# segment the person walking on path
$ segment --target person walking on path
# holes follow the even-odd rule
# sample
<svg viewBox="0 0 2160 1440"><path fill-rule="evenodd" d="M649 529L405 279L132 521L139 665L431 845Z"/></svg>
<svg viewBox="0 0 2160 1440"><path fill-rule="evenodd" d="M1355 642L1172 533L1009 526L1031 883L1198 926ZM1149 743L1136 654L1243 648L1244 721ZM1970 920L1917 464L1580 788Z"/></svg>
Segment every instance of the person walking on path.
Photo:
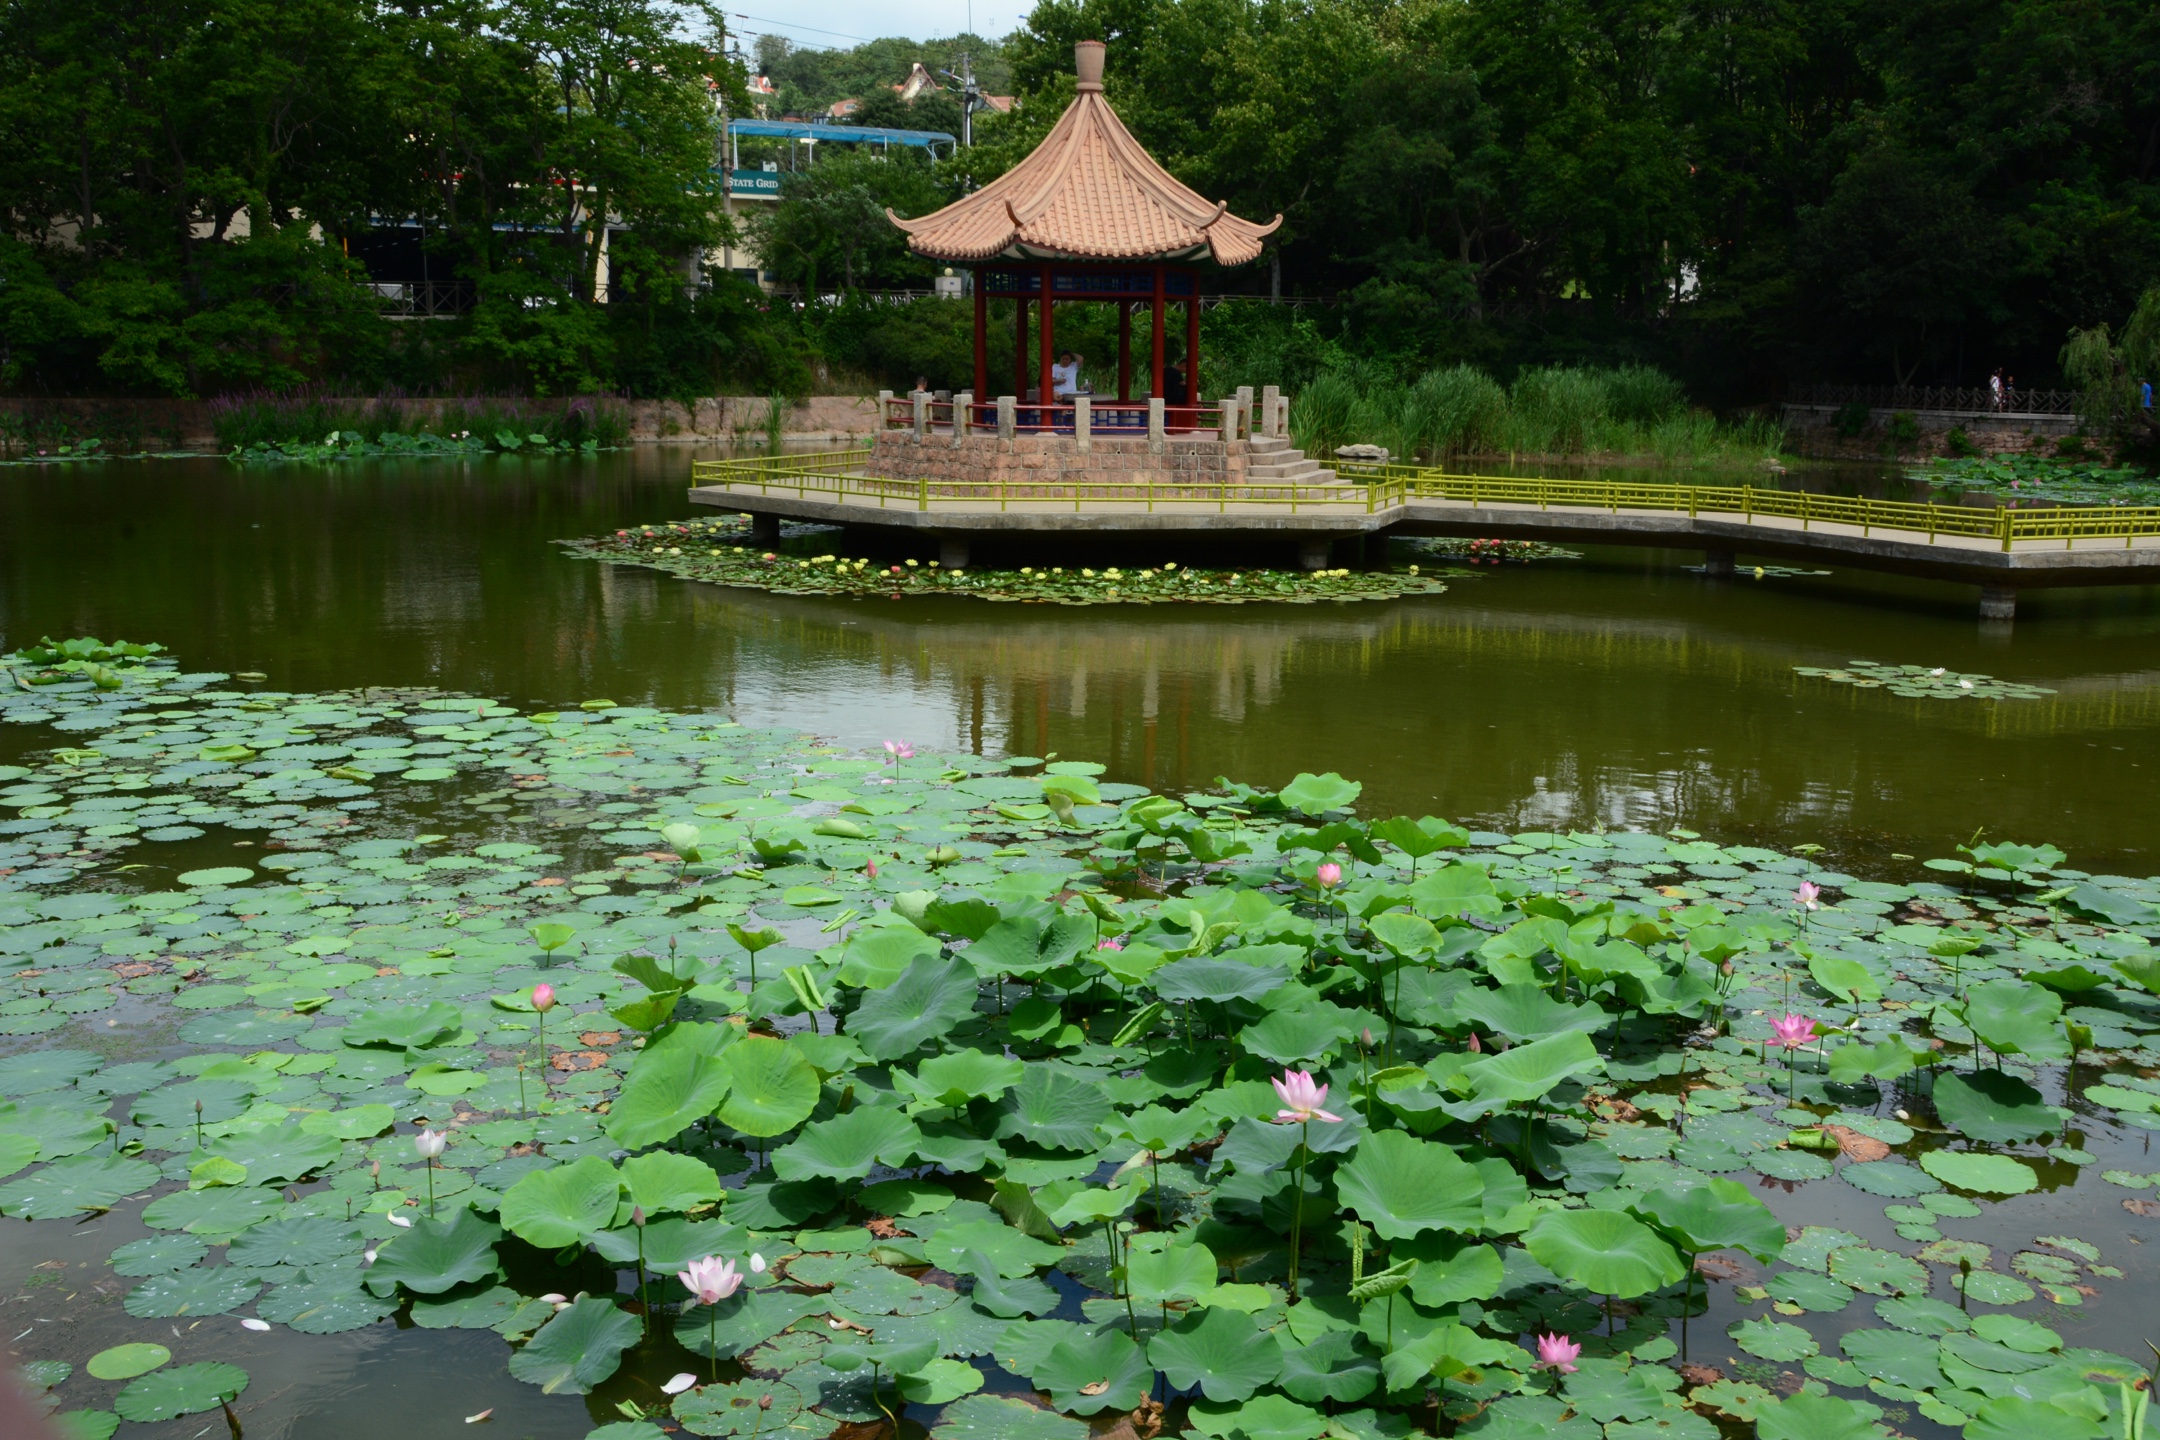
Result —
<svg viewBox="0 0 2160 1440"><path fill-rule="evenodd" d="M2139 382L2141 397L2141 408L2149 412L2153 409L2153 386L2149 379L2141 378Z"/></svg>
<svg viewBox="0 0 2160 1440"><path fill-rule="evenodd" d="M1989 383L1993 409L1999 411L2003 409L2004 388L2003 375L2001 369L1997 368L1990 377Z"/></svg>

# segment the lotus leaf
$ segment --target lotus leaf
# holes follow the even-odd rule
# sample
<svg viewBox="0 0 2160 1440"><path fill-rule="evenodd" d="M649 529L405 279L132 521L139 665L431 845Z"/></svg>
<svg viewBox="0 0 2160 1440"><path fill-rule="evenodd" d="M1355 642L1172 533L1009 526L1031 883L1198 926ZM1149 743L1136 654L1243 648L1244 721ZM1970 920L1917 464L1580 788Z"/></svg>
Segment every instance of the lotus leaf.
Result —
<svg viewBox="0 0 2160 1440"><path fill-rule="evenodd" d="M795 1142L772 1153L773 1167L784 1180L797 1181L821 1177L850 1182L863 1179L877 1164L895 1168L910 1159L921 1133L913 1122L896 1109L860 1106L846 1114L806 1126Z"/></svg>
<svg viewBox="0 0 2160 1440"><path fill-rule="evenodd" d="M1316 775L1308 772L1300 772L1276 797L1291 809L1310 815L1318 815L1351 807L1362 793L1362 785L1331 771Z"/></svg>
<svg viewBox="0 0 2160 1440"><path fill-rule="evenodd" d="M1212 1307L1191 1313L1155 1335L1146 1348L1149 1361L1181 1390L1197 1386L1210 1401L1242 1401L1276 1380L1282 1369L1282 1356L1250 1317L1228 1309Z"/></svg>
<svg viewBox="0 0 2160 1440"><path fill-rule="evenodd" d="M606 1131L618 1144L635 1148L666 1142L714 1111L729 1088L730 1072L718 1055L737 1035L734 1026L678 1022L650 1040L638 1056L610 1110Z"/></svg>
<svg viewBox="0 0 2160 1440"><path fill-rule="evenodd" d="M649 1217L666 1212L683 1212L720 1201L723 1190L711 1166L688 1156L666 1152L651 1152L626 1159L619 1170L625 1191L624 1202L641 1207Z"/></svg>
<svg viewBox="0 0 2160 1440"><path fill-rule="evenodd" d="M1098 1084L1048 1064L1030 1063L1014 1088L998 1102L999 1119L994 1134L999 1139L1023 1139L1051 1149L1074 1151L1094 1149L1101 1141L1096 1127L1112 1113L1112 1106Z"/></svg>
<svg viewBox="0 0 2160 1440"><path fill-rule="evenodd" d="M164 1369L134 1379L115 1397L114 1408L122 1418L140 1423L152 1423L219 1408L245 1390L250 1380L246 1371L228 1364L205 1362Z"/></svg>
<svg viewBox="0 0 2160 1440"><path fill-rule="evenodd" d="M1014 1058L965 1047L923 1061L911 1077L905 1071L895 1073L895 1083L918 1097L925 1105L958 1106L974 1099L995 1099L1016 1084L1026 1070L1023 1062Z"/></svg>
<svg viewBox="0 0 2160 1440"><path fill-rule="evenodd" d="M2069 1054L2069 1045L2061 1024L2062 1000L2055 992L2027 981L2000 977L1972 987L1967 991L1962 1013L1965 1023L1985 1045L1997 1052L2023 1054L2036 1059L2065 1059Z"/></svg>
<svg viewBox="0 0 2160 1440"><path fill-rule="evenodd" d="M1608 1026L1612 1018L1594 1004L1567 1005L1555 1001L1542 987L1531 984L1506 984L1494 989L1474 989L1455 1002L1454 1012L1459 1018L1478 1022L1488 1030L1514 1041L1532 1041L1579 1031L1588 1034Z"/></svg>
<svg viewBox="0 0 2160 1440"><path fill-rule="evenodd" d="M982 1256L995 1265L997 1275L1014 1278L1032 1274L1038 1267L1055 1263L1065 1255L1061 1247L1031 1237L1018 1230L992 1220L974 1220L938 1227L925 1242L925 1252L933 1263L961 1273L980 1273L965 1261L970 1254Z"/></svg>
<svg viewBox="0 0 2160 1440"><path fill-rule="evenodd" d="M1126 1289L1137 1303L1155 1305L1204 1299L1215 1289L1218 1279L1216 1258L1208 1246L1197 1242L1175 1243L1160 1235L1134 1238L1126 1257Z"/></svg>
<svg viewBox="0 0 2160 1440"><path fill-rule="evenodd" d="M366 1276L367 1287L379 1295L391 1295L399 1284L415 1294L437 1295L460 1284L499 1277L500 1271L493 1248L503 1233L499 1227L461 1206L446 1220L417 1219L409 1229L384 1244Z"/></svg>
<svg viewBox="0 0 2160 1440"><path fill-rule="evenodd" d="M1384 1238L1404 1241L1427 1231L1473 1229L1481 1218L1484 1183L1478 1172L1443 1145L1422 1141L1398 1131L1382 1131L1369 1135L1337 1173L1337 1186L1342 1199Z"/></svg>
<svg viewBox="0 0 2160 1440"><path fill-rule="evenodd" d="M1165 1000L1229 1002L1235 1000L1258 1001L1273 993L1290 980L1290 970L1279 966L1255 964L1231 957L1189 957L1166 965L1152 972L1148 982L1158 996Z"/></svg>
<svg viewBox="0 0 2160 1440"><path fill-rule="evenodd" d="M261 1269L289 1266L298 1268L333 1265L360 1254L360 1230L355 1226L334 1219L315 1217L276 1219L250 1228L235 1236L227 1250L227 1265ZM199 1250L200 1242L188 1241L189 1245Z"/></svg>
<svg viewBox="0 0 2160 1440"><path fill-rule="evenodd" d="M622 1184L615 1167L599 1155L587 1155L570 1164L529 1173L504 1194L500 1208L501 1225L528 1242L542 1248L558 1248L580 1242L586 1235L612 1225Z"/></svg>
<svg viewBox="0 0 2160 1440"><path fill-rule="evenodd" d="M1576 1029L1511 1048L1503 1053L1463 1066L1458 1080L1479 1103L1489 1107L1536 1100L1573 1075L1599 1069L1603 1062L1589 1036Z"/></svg>
<svg viewBox="0 0 2160 1440"><path fill-rule="evenodd" d="M1635 1214L1675 1238L1683 1249L1694 1253L1735 1247L1766 1263L1784 1250L1785 1228L1763 1203L1743 1186L1727 1180L1713 1179L1701 1185L1682 1190L1663 1189L1646 1195L1631 1208Z"/></svg>
<svg viewBox="0 0 2160 1440"><path fill-rule="evenodd" d="M1937 1150L1922 1156L1921 1165L1926 1171L1945 1184L1969 1191L2001 1195L2023 1194L2039 1187L2038 1177L2030 1166L2009 1157Z"/></svg>
<svg viewBox="0 0 2160 1440"><path fill-rule="evenodd" d="M276 1126L222 1137L208 1146L210 1155L244 1166L249 1183L260 1184L299 1180L337 1161L342 1149L335 1137L304 1132L288 1126Z"/></svg>
<svg viewBox="0 0 2160 1440"><path fill-rule="evenodd" d="M820 1087L816 1071L798 1049L769 1036L749 1035L720 1053L729 1084L718 1114L723 1122L746 1135L765 1137L786 1133L807 1118L816 1105Z"/></svg>
<svg viewBox="0 0 2160 1440"><path fill-rule="evenodd" d="M1643 1294L1680 1280L1686 1271L1677 1253L1653 1231L1625 1215L1607 1210L1549 1211L1532 1226L1524 1239L1533 1258L1552 1272L1594 1292L1624 1299Z"/></svg>
<svg viewBox="0 0 2160 1440"><path fill-rule="evenodd" d="M2012 1075L1998 1071L1982 1071L1969 1075L1948 1072L1938 1077L1932 1094L1941 1120L1973 1139L1992 1142L2028 1140L2059 1130L2068 1118L2066 1112L2044 1103L2039 1091Z"/></svg>
<svg viewBox="0 0 2160 1440"><path fill-rule="evenodd" d="M974 1395L961 1400L945 1410L930 1433L938 1440L1085 1440L1089 1432L1086 1424L1007 1395Z"/></svg>
<svg viewBox="0 0 2160 1440"><path fill-rule="evenodd" d="M282 1284L263 1296L256 1308L260 1317L306 1334L334 1334L364 1328L389 1316L398 1308L396 1300L379 1298L349 1282L349 1277L339 1276L323 1282Z"/></svg>
<svg viewBox="0 0 2160 1440"><path fill-rule="evenodd" d="M1129 1411L1137 1406L1155 1375L1135 1343L1120 1331L1107 1329L1055 1342L1028 1375L1036 1386L1048 1392L1057 1409L1083 1415Z"/></svg>
<svg viewBox="0 0 2160 1440"><path fill-rule="evenodd" d="M558 1312L508 1362L512 1376L540 1386L543 1394L587 1393L615 1373L622 1353L638 1340L642 1329L637 1319L617 1308L610 1300L587 1296Z"/></svg>
<svg viewBox="0 0 2160 1440"><path fill-rule="evenodd" d="M158 1178L158 1168L143 1161L106 1154L78 1156L56 1162L0 1188L0 1213L36 1220L65 1218L87 1211L108 1210L125 1196L154 1184Z"/></svg>
<svg viewBox="0 0 2160 1440"><path fill-rule="evenodd" d="M1750 1319L1736 1322L1726 1331L1741 1348L1762 1358L1778 1362L1793 1362L1818 1353L1817 1343L1807 1329L1780 1321Z"/></svg>
<svg viewBox="0 0 2160 1440"><path fill-rule="evenodd" d="M1280 1386L1295 1399L1313 1404L1354 1402L1368 1397L1380 1384L1380 1361L1362 1347L1358 1336L1346 1331L1330 1331L1307 1343L1294 1340L1287 1331L1277 1331L1281 1352Z"/></svg>
<svg viewBox="0 0 2160 1440"><path fill-rule="evenodd" d="M355 1047L381 1045L409 1048L423 1048L457 1035L463 1028L462 1017L456 1007L442 1002L431 1002L423 1006L390 1006L369 1010L355 1017L345 1028L341 1037L345 1044Z"/></svg>
<svg viewBox="0 0 2160 1440"><path fill-rule="evenodd" d="M84 1367L93 1378L110 1381L128 1380L162 1367L171 1360L171 1352L164 1346L152 1343L133 1342L111 1347L92 1356Z"/></svg>
<svg viewBox="0 0 2160 1440"><path fill-rule="evenodd" d="M669 1411L686 1432L702 1436L729 1436L770 1432L774 1434L799 1433L805 1426L802 1416L806 1401L799 1389L783 1381L746 1379L738 1382L702 1385L674 1399ZM587 1440L602 1440L609 1426L588 1435ZM655 1428L656 1437L666 1435Z"/></svg>
<svg viewBox="0 0 2160 1440"><path fill-rule="evenodd" d="M1390 1390L1411 1389L1428 1376L1445 1382L1467 1369L1492 1364L1519 1352L1511 1344L1481 1336L1459 1324L1442 1324L1391 1347L1381 1364Z"/></svg>

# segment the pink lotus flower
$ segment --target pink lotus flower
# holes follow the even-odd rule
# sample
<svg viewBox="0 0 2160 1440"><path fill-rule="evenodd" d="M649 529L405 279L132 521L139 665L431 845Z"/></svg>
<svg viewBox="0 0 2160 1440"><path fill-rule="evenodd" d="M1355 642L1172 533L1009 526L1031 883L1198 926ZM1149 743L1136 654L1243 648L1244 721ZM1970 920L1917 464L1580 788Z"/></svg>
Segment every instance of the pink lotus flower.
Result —
<svg viewBox="0 0 2160 1440"><path fill-rule="evenodd" d="M1561 1335L1548 1333L1537 1336L1536 1349L1539 1358L1533 1368L1555 1370L1562 1374L1575 1373L1578 1368L1573 1362L1580 1356L1582 1347Z"/></svg>
<svg viewBox="0 0 2160 1440"><path fill-rule="evenodd" d="M1316 883L1322 888L1331 888L1342 883L1342 870L1339 864L1332 862L1324 862L1318 866L1315 872Z"/></svg>
<svg viewBox="0 0 2160 1440"><path fill-rule="evenodd" d="M1098 941L1098 951L1109 951L1120 952L1125 948L1120 938L1112 937Z"/></svg>
<svg viewBox="0 0 2160 1440"><path fill-rule="evenodd" d="M910 742L889 740L882 743L885 750L894 760L914 758L915 752Z"/></svg>
<svg viewBox="0 0 2160 1440"><path fill-rule="evenodd" d="M1815 1037L1815 1023L1807 1017L1790 1013L1772 1022L1773 1040L1782 1047L1791 1050L1799 1049Z"/></svg>
<svg viewBox="0 0 2160 1440"><path fill-rule="evenodd" d="M742 1282L742 1277L730 1260L708 1256L691 1262L686 1270L678 1273L678 1279L692 1292L695 1303L711 1306L734 1294Z"/></svg>
<svg viewBox="0 0 2160 1440"><path fill-rule="evenodd" d="M1341 1123L1341 1118L1320 1108L1325 1103L1329 1086L1316 1084L1310 1072L1286 1070L1282 1077L1270 1081L1285 1107L1277 1113L1277 1121L1283 1123L1302 1123L1316 1118L1331 1123Z"/></svg>
<svg viewBox="0 0 2160 1440"><path fill-rule="evenodd" d="M1811 882L1803 881L1796 890L1793 897L1802 908L1810 911L1819 908L1820 887Z"/></svg>
<svg viewBox="0 0 2160 1440"><path fill-rule="evenodd" d="M544 1013L553 1007L556 1002L555 992L551 984L543 982L534 987L531 996L532 1005L537 1012Z"/></svg>

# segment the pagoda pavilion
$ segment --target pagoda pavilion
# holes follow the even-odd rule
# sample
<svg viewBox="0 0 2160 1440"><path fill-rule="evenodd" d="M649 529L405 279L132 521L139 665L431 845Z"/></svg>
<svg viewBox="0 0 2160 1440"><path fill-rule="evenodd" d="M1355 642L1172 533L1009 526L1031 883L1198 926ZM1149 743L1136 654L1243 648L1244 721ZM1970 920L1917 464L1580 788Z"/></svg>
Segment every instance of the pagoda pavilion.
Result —
<svg viewBox="0 0 2160 1440"><path fill-rule="evenodd" d="M1229 213L1226 202L1210 202L1169 174L1131 135L1104 97L1102 80L1106 47L1096 40L1076 44L1077 96L1040 145L1008 173L939 211L912 221L886 212L917 254L974 271L974 398L988 395L988 301L1008 298L1016 304L1015 370L1020 428L1040 432L1071 428L1051 373L1056 356L1055 301L1110 302L1118 308L1117 398L1089 397L1095 422L1109 428L1140 428L1149 396L1169 401L1171 429L1191 429L1199 420L1200 260L1233 267L1257 259L1282 217L1258 225ZM1166 385L1166 327L1171 306L1183 306L1183 384ZM1136 308L1148 317L1143 396L1135 403L1131 329Z"/></svg>

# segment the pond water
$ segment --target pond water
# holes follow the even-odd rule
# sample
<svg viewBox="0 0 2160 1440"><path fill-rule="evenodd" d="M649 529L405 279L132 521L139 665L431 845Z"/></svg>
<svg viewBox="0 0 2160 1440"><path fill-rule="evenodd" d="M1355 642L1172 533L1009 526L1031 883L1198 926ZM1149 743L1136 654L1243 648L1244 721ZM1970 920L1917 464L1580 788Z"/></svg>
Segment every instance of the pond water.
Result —
<svg viewBox="0 0 2160 1440"><path fill-rule="evenodd" d="M697 586L642 570L564 559L550 541L693 512L682 495L691 451L667 447L589 459L237 470L215 460L109 464L55 473L10 472L0 491L0 654L50 634L158 641L188 670L261 671L283 693L433 686L531 709L605 698L621 705L724 712L747 726L810 732L856 750L901 737L928 752L1099 760L1106 780L1180 794L1224 776L1273 789L1301 771L1338 771L1364 782L1361 815L1442 814L1484 832L1688 829L1725 848L1823 846L1809 861L1766 859L1734 895L1773 909L1798 874L1940 881L1907 857L1945 857L1974 836L2059 845L2084 873L2151 875L2160 784L2160 602L2147 592L2062 592L2024 601L2014 630L1978 626L1967 589L1853 573L1712 583L1686 570L1695 554L1606 550L1576 560L1467 570L1444 597L1366 605L1052 609L967 602L818 600ZM504 1342L485 1330L382 1323L329 1336L241 1330L231 1316L135 1318L104 1262L117 1245L159 1234L129 1202L81 1221L0 1222L0 1294L19 1356L81 1359L116 1342L162 1338L182 1361L225 1360L252 1376L239 1412L248 1437L351 1440L391 1433L574 1437L621 1416L617 1401L650 1402L683 1353L655 1343L592 1397L547 1393L504 1372ZM2080 1303L2017 1305L2067 1344L2133 1354L2150 1321L2152 1219L2120 1205L2153 1189L2100 1178L2152 1176L2151 1135L2082 1098L2098 1071L2079 1078L2059 1064L2029 1071L2045 1100L2073 1112L2053 1151L2022 1147L2039 1187L1943 1225L2008 1257L2050 1234L2089 1240L2126 1278L2085 1284ZM1874 1193L1735 1170L1787 1225L1841 1228L1870 1256L1916 1249ZM1858 659L1938 665L2053 689L2036 701L1915 700L1794 674ZM1734 1292L1771 1270L1746 1261L1691 1322L1691 1358L1774 1389L1799 1382L1770 1331L1745 1352L1725 1335L1733 1321L1773 1319ZM593 866L638 840L544 835L511 810L437 807L405 795L372 818L449 832L454 846L529 837ZM184 1056L168 1004L131 992L80 1026L116 1022L134 1061ZM560 1272L529 1251L508 1280L520 1292L606 1290L610 1271L591 1256ZM1874 1325L1874 1293L1833 1311L1817 1289L1793 1320L1833 1353L1838 1332ZM156 853L166 870L249 862L216 825ZM190 1440L228 1427L216 1411L122 1427L122 1440ZM32 763L64 738L43 725L0 725L0 763ZM2137 1001L2142 1050L2118 1036L2117 1074L2149 1076L2160 1018ZM1894 1003L1919 1007L1950 995L1924 959ZM0 1040L0 1057L86 1042L73 1028ZM1759 1039L1777 986L1761 976L1735 1031ZM1890 1419L1910 1436L1956 1435L1905 1406ZM1764 1075L1731 1046L1719 1058L1733 1086ZM815 911L786 927L790 946L821 945ZM1080 1319L1079 1287L1055 1272L1062 1318ZM1863 935L1891 904L1841 909ZM1631 1430L1623 1414L1608 1440L1700 1430ZM1819 1074L1799 1094L1831 1113ZM656 882L618 869L599 888ZM1025 1386L984 1361L995 1389ZM1933 1294L1957 1304L1937 1265Z"/></svg>
<svg viewBox="0 0 2160 1440"><path fill-rule="evenodd" d="M194 666L264 672L283 689L432 684L550 706L589 698L726 711L747 723L795 725L855 746L893 738L984 753L1087 756L1119 779L1180 792L1223 775L1273 785L1301 770L1354 769L1379 806L1520 830L1631 827L1824 845L1847 867L1894 866L1891 855L1943 856L1984 826L1992 837L2057 843L2088 869L2152 872L2160 785L2160 590L2049 591L2026 597L2014 628L1978 625L1971 589L1843 569L1826 576L1706 582L1689 551L1591 550L1579 561L1468 570L1444 598L1358 605L1066 609L999 604L790 598L694 585L644 571L564 561L549 541L694 513L685 496L689 449L652 447L596 459L235 468L219 460L118 463L54 473L14 470L0 489L0 646L73 633L159 640ZM1912 701L1793 674L1859 659L1943 667L2051 687L2056 696L2019 702Z"/></svg>

